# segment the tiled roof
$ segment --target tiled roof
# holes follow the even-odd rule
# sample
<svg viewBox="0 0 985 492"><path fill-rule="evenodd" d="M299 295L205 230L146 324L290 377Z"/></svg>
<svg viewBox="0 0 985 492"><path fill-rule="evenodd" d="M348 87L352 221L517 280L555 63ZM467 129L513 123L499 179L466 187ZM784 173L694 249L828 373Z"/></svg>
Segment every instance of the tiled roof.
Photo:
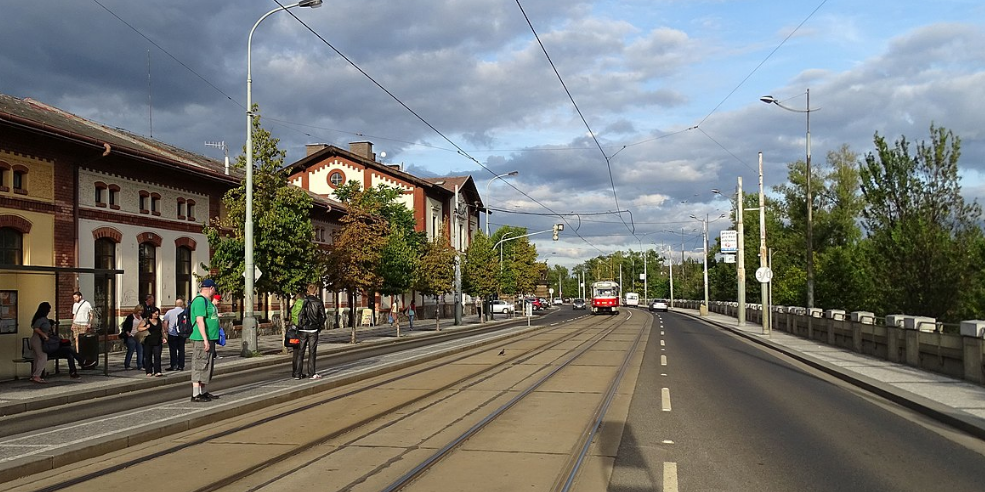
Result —
<svg viewBox="0 0 985 492"><path fill-rule="evenodd" d="M231 170L229 175L225 174L224 163L153 139L134 134L118 128L113 128L103 125L29 98L21 99L0 93L0 122L27 127L35 131L48 132L63 138L100 147L108 143L114 152L133 155L171 165L177 165L190 171L213 176L225 181L240 182L243 171Z"/></svg>

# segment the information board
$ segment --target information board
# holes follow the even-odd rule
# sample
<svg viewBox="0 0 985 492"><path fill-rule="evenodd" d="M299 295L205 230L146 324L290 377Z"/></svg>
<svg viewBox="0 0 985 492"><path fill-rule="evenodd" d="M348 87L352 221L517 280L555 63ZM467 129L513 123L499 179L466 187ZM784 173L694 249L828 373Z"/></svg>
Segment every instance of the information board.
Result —
<svg viewBox="0 0 985 492"><path fill-rule="evenodd" d="M721 245L721 253L738 253L738 238L737 231L733 230L723 230L720 235Z"/></svg>

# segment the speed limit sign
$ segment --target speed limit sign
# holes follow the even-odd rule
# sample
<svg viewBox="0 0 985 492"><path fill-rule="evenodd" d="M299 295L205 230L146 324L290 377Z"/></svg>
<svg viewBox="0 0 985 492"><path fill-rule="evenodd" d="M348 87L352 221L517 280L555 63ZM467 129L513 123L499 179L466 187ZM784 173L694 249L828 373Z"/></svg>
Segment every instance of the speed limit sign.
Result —
<svg viewBox="0 0 985 492"><path fill-rule="evenodd" d="M755 276L758 281L762 283L767 283L771 281L773 274L772 270L768 267L760 267L755 271Z"/></svg>

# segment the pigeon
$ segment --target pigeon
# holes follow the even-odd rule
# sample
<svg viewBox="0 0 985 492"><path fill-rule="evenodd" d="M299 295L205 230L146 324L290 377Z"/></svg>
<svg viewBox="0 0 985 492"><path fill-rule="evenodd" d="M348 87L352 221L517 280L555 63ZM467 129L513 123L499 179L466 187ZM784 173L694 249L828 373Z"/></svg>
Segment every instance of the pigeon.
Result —
<svg viewBox="0 0 985 492"><path fill-rule="evenodd" d="M505 349L504 349L500 351L498 355L500 356L504 356L505 354Z"/></svg>

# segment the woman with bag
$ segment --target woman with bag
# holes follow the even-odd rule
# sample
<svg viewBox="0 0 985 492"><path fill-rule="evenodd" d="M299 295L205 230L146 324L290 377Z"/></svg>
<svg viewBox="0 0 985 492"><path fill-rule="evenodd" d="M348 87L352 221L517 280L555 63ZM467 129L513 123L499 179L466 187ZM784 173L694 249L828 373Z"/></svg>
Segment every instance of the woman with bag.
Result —
<svg viewBox="0 0 985 492"><path fill-rule="evenodd" d="M142 339L144 360L143 364L148 377L162 377L162 354L164 339L164 335L159 307L151 307L148 311L148 317L143 319L137 327L137 337Z"/></svg>
<svg viewBox="0 0 985 492"><path fill-rule="evenodd" d="M41 377L47 363L48 357L43 348L43 344L49 337L51 326L47 316L52 308L48 302L42 302L39 305L31 323L32 329L32 334L29 344L34 355L32 363L32 372L31 381L38 384L48 383Z"/></svg>
<svg viewBox="0 0 985 492"><path fill-rule="evenodd" d="M51 320L46 318L51 309L49 302L43 302L39 307L32 323L36 333L40 329L44 334L41 347L45 355L45 364L48 358L65 358L69 366L69 374L71 378L76 379L81 378L77 371L76 362L84 369L94 365L94 361L90 362L81 357L73 348L70 340L62 340L58 334ZM38 373L37 379L32 375L32 382L44 382Z"/></svg>
<svg viewBox="0 0 985 492"><path fill-rule="evenodd" d="M138 332L134 329L141 323L142 319L143 306L138 304L133 309L132 313L128 315L121 325L121 331L120 336L125 342L127 349L124 362L124 366L125 370L131 370L130 366L133 355L136 354L136 361L137 369L143 368L143 345L139 343L135 335Z"/></svg>

